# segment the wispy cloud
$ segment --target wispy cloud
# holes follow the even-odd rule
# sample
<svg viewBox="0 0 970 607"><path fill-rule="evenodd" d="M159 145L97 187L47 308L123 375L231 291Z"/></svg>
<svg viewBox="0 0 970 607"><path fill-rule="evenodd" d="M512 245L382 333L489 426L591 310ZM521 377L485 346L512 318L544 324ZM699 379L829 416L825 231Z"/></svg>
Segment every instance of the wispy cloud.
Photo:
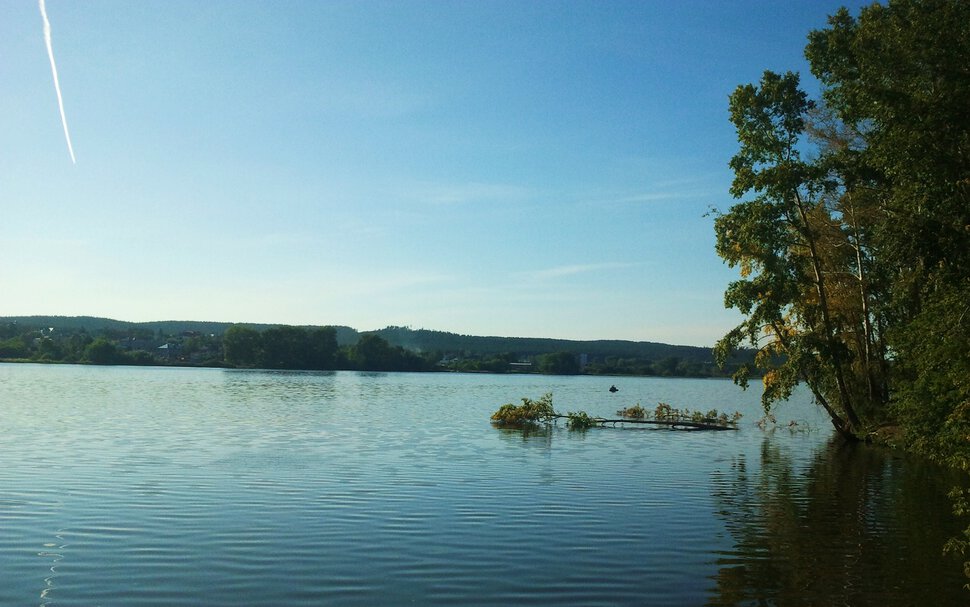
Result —
<svg viewBox="0 0 970 607"><path fill-rule="evenodd" d="M602 263L576 264L558 266L550 268L527 273L529 277L538 280L547 280L582 274L598 272L603 272L634 267L641 264L629 262L606 262Z"/></svg>
<svg viewBox="0 0 970 607"><path fill-rule="evenodd" d="M51 28L46 9L45 0L39 0L39 8L43 22L43 29L45 42L51 66L55 90L61 119L69 153L71 157L72 163L76 164L76 160L68 128L64 107L52 45L51 32Z"/></svg>
<svg viewBox="0 0 970 607"><path fill-rule="evenodd" d="M620 205L629 204L648 204L697 199L698 198L712 198L722 193L719 189L712 187L700 187L696 185L691 186L687 185L680 187L669 187L648 191L614 195L609 197L600 198L597 203Z"/></svg>
<svg viewBox="0 0 970 607"><path fill-rule="evenodd" d="M688 199L704 194L700 192L682 191L661 191L647 192L615 198L610 202L619 203L649 203Z"/></svg>
<svg viewBox="0 0 970 607"><path fill-rule="evenodd" d="M649 182L642 189L622 191L607 189L582 193L575 197L580 204L595 205L619 205L648 204L701 199L710 199L723 195L727 190L727 186L720 179L720 175L711 173L677 179L666 179Z"/></svg>

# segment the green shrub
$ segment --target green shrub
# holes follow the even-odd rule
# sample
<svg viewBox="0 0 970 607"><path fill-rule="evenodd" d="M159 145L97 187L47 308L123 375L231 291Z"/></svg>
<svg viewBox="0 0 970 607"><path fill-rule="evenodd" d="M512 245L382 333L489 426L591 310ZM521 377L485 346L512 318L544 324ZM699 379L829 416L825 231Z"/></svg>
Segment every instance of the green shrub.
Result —
<svg viewBox="0 0 970 607"><path fill-rule="evenodd" d="M588 415L585 411L580 411L575 413L570 411L567 415L567 427L572 430L582 430L593 427L599 423L596 420Z"/></svg>
<svg viewBox="0 0 970 607"><path fill-rule="evenodd" d="M638 403L637 405L617 411L617 415L630 419L644 419L646 416L646 410Z"/></svg>
<svg viewBox="0 0 970 607"><path fill-rule="evenodd" d="M494 424L504 426L520 426L536 424L549 421L556 416L552 403L552 394L548 393L536 400L522 398L522 405L516 405L509 403L501 406L490 418Z"/></svg>

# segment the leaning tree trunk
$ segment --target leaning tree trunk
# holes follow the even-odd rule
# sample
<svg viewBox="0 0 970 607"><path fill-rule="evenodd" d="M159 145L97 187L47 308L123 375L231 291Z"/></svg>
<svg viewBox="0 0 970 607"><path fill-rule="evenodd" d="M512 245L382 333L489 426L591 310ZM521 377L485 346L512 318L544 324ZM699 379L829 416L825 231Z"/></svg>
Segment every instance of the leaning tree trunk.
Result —
<svg viewBox="0 0 970 607"><path fill-rule="evenodd" d="M849 426L847 422L831 405L820 391L815 381L810 377L805 369L801 368L799 373L805 383L809 388L818 404L824 409L829 416L834 427L841 437L848 440L858 440L858 438ZM786 353L791 352L788 342L781 328L772 322L772 329L779 342Z"/></svg>
<svg viewBox="0 0 970 607"><path fill-rule="evenodd" d="M822 319L824 339L828 347L831 359L841 406L845 414L848 425L847 431L856 437L862 425L853 406L851 397L845 377L842 359L839 349L840 345L836 339L827 299L824 274L821 264L821 260L815 236L809 224L807 213L804 203L799 193L795 190L794 197L801 222L804 237L808 246L815 279L814 283L819 302L819 307ZM827 408L830 414L832 410Z"/></svg>

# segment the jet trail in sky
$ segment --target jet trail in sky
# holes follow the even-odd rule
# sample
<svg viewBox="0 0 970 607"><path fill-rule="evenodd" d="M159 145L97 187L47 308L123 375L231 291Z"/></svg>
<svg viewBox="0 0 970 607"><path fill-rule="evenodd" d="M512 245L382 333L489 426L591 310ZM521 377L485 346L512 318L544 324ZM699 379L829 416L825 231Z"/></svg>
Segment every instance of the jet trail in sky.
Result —
<svg viewBox="0 0 970 607"><path fill-rule="evenodd" d="M44 37L51 65L55 90L56 94L65 136L72 163L76 164L76 161L68 129L64 108L53 51L51 39L51 28L46 11L45 0L39 0L39 7L44 26Z"/></svg>

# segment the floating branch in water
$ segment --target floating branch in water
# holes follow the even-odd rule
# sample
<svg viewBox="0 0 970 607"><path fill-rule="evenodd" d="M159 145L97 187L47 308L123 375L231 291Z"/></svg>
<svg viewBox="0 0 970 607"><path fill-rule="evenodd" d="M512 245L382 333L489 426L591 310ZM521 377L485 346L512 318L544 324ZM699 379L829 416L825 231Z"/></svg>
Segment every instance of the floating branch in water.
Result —
<svg viewBox="0 0 970 607"><path fill-rule="evenodd" d="M584 411L562 414L555 411L552 402L552 394L548 393L538 399L522 398L522 405L516 405L511 403L501 406L491 417L493 424L502 427L524 428L545 424L553 424L559 419L567 419L566 425L571 429L584 429L593 427L610 425L614 427L620 424L643 424L666 427L675 430L737 430L737 422L742 415L738 412L732 414L720 413L715 409L706 412L676 409L665 403L659 403L651 419L640 404L618 411L619 419L613 419L591 416Z"/></svg>
<svg viewBox="0 0 970 607"><path fill-rule="evenodd" d="M492 415L491 419L495 425L510 427L517 427L551 422L557 415L553 409L551 392L536 400L523 397L521 406L510 403L503 405Z"/></svg>

